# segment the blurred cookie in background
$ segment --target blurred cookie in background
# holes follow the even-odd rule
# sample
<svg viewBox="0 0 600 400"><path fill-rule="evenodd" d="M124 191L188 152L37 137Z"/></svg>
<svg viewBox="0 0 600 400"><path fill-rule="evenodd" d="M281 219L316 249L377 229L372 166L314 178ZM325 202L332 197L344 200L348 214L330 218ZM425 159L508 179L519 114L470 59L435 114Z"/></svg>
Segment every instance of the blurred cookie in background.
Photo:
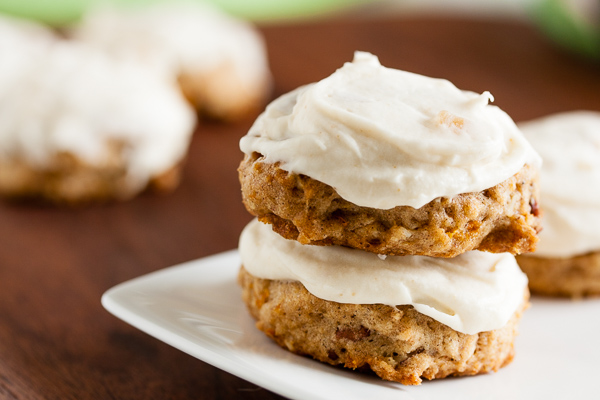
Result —
<svg viewBox="0 0 600 400"><path fill-rule="evenodd" d="M600 112L584 111L575 111L557 114L520 124L522 131L543 159L541 174L541 196L544 214L543 228L535 253L516 257L520 265L528 276L530 289L533 293L572 297L578 297L590 295L600 295Z"/></svg>
<svg viewBox="0 0 600 400"><path fill-rule="evenodd" d="M30 198L43 199L59 203L78 203L102 200L131 198L147 188L170 190L177 186L180 164L185 156L196 121L194 113L174 83L159 76L153 71L138 64L112 58L87 46L58 38L38 27L22 28L29 24L2 19L0 25L0 57L3 61L0 67L0 196L15 199Z"/></svg>
<svg viewBox="0 0 600 400"><path fill-rule="evenodd" d="M265 46L261 35L250 23L234 18L207 4L200 2L169 2L142 7L109 7L93 8L84 15L81 22L70 32L74 39L87 43L121 59L134 60L149 65L160 73L177 79L185 96L201 113L218 119L233 120L257 111L263 107L271 88L271 75L269 70Z"/></svg>

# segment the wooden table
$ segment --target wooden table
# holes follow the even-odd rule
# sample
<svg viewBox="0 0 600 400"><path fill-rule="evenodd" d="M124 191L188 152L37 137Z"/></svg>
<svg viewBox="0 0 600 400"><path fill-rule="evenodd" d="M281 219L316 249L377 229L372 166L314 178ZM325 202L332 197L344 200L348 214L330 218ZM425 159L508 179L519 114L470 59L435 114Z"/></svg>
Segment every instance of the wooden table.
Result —
<svg viewBox="0 0 600 400"><path fill-rule="evenodd" d="M253 117L235 124L204 123L198 130L191 147L182 185L174 194L166 196L144 195L130 202L71 209L0 203L0 399L274 399L278 396L217 369L168 346L131 327L106 312L99 303L102 293L115 284L174 264L234 248L242 227L251 219L241 204L236 168L241 156L237 143L253 121ZM354 50L367 50L379 55L383 64L453 81L459 87L476 91L491 90L498 104L518 121L560 111L584 108L600 111L600 66L564 53L545 40L535 29L517 21L415 18L397 19L360 21L349 19L264 28L278 94L325 77L351 58Z"/></svg>

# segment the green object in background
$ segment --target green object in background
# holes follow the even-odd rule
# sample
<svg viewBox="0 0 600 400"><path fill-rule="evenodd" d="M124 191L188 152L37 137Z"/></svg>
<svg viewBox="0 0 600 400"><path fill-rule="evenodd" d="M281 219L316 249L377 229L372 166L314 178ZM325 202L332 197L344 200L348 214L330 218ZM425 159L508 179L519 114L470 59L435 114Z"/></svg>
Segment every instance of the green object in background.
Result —
<svg viewBox="0 0 600 400"><path fill-rule="evenodd" d="M369 0L207 0L233 15L256 21L268 21L310 17L325 14L351 6L371 1ZM8 14L37 20L52 25L58 26L77 20L85 10L92 5L105 3L121 5L142 5L155 3L161 0L0 0L0 13Z"/></svg>
<svg viewBox="0 0 600 400"><path fill-rule="evenodd" d="M600 60L600 3L596 0L585 1L553 0L545 0L540 2L533 11L533 17L538 24L545 32L550 37L558 43L580 54Z"/></svg>
<svg viewBox="0 0 600 400"><path fill-rule="evenodd" d="M0 0L0 12L7 14L25 18L35 19L53 25L59 25L76 19L92 0Z"/></svg>
<svg viewBox="0 0 600 400"><path fill-rule="evenodd" d="M231 14L257 21L277 20L312 16L324 14L359 4L369 2L369 0L212 0L212 2Z"/></svg>

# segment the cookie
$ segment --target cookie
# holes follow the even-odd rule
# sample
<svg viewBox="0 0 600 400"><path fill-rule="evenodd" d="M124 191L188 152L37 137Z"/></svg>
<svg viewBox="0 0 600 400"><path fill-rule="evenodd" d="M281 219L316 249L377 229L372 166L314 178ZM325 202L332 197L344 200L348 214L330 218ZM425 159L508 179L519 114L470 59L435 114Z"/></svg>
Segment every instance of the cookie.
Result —
<svg viewBox="0 0 600 400"><path fill-rule="evenodd" d="M257 327L283 347L295 353L310 356L323 362L355 369L370 368L382 378L408 384L419 384L422 378L433 379L453 375L471 375L496 370L510 362L513 356L513 343L520 314L527 305L527 280L512 255L474 251L452 258L438 258L418 256L381 256L360 250L337 246L307 246L274 233L267 225L254 220L244 230L240 238L239 250L243 266L239 274L244 301L257 321Z"/></svg>
<svg viewBox="0 0 600 400"><path fill-rule="evenodd" d="M181 173L181 163L176 164L169 169L150 177L142 187L132 186L128 178L128 168L126 160L119 149L115 148L102 165L93 165L86 162L72 153L67 152L56 154L41 167L35 166L20 158L0 159L0 196L16 201L25 199L45 201L58 204L79 204L117 200L126 200L143 191L162 193L168 193L174 190L179 184Z"/></svg>
<svg viewBox="0 0 600 400"><path fill-rule="evenodd" d="M566 258L553 258L525 255L516 258L522 270L527 274L529 281L529 287L532 293L550 296L554 296L578 298L589 296L600 296L600 251Z"/></svg>
<svg viewBox="0 0 600 400"><path fill-rule="evenodd" d="M520 127L527 138L544 160L541 171L541 194L544 204L544 229L541 233L538 247L535 253L517 259L520 264L529 277L531 292L540 294L576 297L600 294L600 189L600 112L586 111L573 111L551 115L522 123Z"/></svg>
<svg viewBox="0 0 600 400"><path fill-rule="evenodd" d="M72 31L72 37L98 48L118 58L138 61L177 81L188 100L203 113L213 117L229 120L238 119L261 108L271 90L271 75L269 70L265 46L261 34L249 23L232 17L205 3L179 3L157 4L140 8L98 8L90 10Z"/></svg>
<svg viewBox="0 0 600 400"><path fill-rule="evenodd" d="M517 254L533 251L541 225L537 178L540 160L514 123L502 110L490 105L491 95L461 91L449 82L384 67L370 54L356 53L354 61L345 65L328 78L288 93L271 103L239 144L245 155L239 169L243 200L249 212L272 225L276 232L305 244L347 246L380 254L451 257L473 249Z"/></svg>
<svg viewBox="0 0 600 400"><path fill-rule="evenodd" d="M450 198L444 197L435 199L418 209L408 206L401 206L386 210L358 206L341 198L333 188L308 176L291 173L281 169L279 165L266 163L259 154L245 157L239 168L240 179L244 204L249 212L264 222L272 225L274 231L286 238L313 245L340 245L385 255L424 255L438 257L452 257L473 249L518 254L533 251L537 240L537 233L540 229L539 188L536 169L526 166L514 176L499 184L482 192L461 194Z"/></svg>
<svg viewBox="0 0 600 400"><path fill-rule="evenodd" d="M526 294L520 307L502 328L470 335L456 331L437 321L416 311L413 306L403 305L394 307L380 304L344 304L323 300L311 294L299 282L259 279L242 269L239 275L239 282L243 290L243 299L252 315L257 321L257 327L282 347L296 354L307 356L328 364L364 371L370 370L383 379L409 385L419 385L424 378L429 380L453 376L475 375L495 371L509 364L514 356L514 340L517 334L517 325L523 310L528 303Z"/></svg>
<svg viewBox="0 0 600 400"><path fill-rule="evenodd" d="M28 57L21 60L14 58L0 72L0 81L11 82L0 89L0 161L0 196L15 199L30 198L46 200L57 203L80 203L97 201L129 199L147 189L172 190L177 186L180 168L186 154L195 125L195 115L175 85L139 65L113 59L85 46L56 38L52 43L28 53Z"/></svg>

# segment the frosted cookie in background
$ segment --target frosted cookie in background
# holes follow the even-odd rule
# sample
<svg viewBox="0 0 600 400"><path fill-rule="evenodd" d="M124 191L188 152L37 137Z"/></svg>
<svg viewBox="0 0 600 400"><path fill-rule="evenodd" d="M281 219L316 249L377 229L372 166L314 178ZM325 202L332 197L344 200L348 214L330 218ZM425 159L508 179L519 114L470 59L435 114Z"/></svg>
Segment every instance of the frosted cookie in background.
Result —
<svg viewBox="0 0 600 400"><path fill-rule="evenodd" d="M282 96L271 103L239 143L245 157L239 168L243 199L246 209L284 237L315 245L340 245L388 255L424 255L438 257L452 257L473 249L518 254L534 250L540 223L538 212L538 170L540 159L508 115L488 102L494 99L489 92L481 94L460 90L447 80L431 78L382 66L374 55L357 51L353 62L347 63L330 76L314 84L302 87Z"/></svg>
<svg viewBox="0 0 600 400"><path fill-rule="evenodd" d="M213 117L229 120L235 119L262 108L271 88L271 76L268 66L266 50L261 35L250 23L229 16L210 5L200 2L164 2L140 8L93 8L84 15L82 21L70 32L73 39L85 42L119 58L139 61L178 81L185 96L200 111Z"/></svg>
<svg viewBox="0 0 600 400"><path fill-rule="evenodd" d="M543 159L541 174L541 198L543 202L544 218L543 226L536 252L516 258L529 279L531 292L540 294L575 297L591 295L600 295L600 112L586 111L573 111L553 115L520 124L521 130Z"/></svg>
<svg viewBox="0 0 600 400"><path fill-rule="evenodd" d="M180 163L185 156L195 124L194 112L173 83L158 76L152 71L137 64L111 58L96 50L73 42L54 38L43 46L36 45L34 37L14 31L12 36L0 35L0 117L0 196L15 199L30 198L43 199L59 203L75 203L113 199L127 199L150 187L165 191L173 189L178 183ZM0 29L7 30L6 26L0 25Z"/></svg>
<svg viewBox="0 0 600 400"><path fill-rule="evenodd" d="M371 253L339 246L312 246L285 239L271 230L269 226L254 220L242 232L239 248L243 266L239 274L243 299L257 323L257 327L281 346L297 354L308 355L322 362L354 369L370 369L383 379L410 385L420 384L423 379L436 379L452 376L473 375L495 371L511 362L514 356L514 343L521 314L528 305L527 277L520 271L513 255L471 251L453 258L438 258L419 256L390 256L383 258Z"/></svg>

